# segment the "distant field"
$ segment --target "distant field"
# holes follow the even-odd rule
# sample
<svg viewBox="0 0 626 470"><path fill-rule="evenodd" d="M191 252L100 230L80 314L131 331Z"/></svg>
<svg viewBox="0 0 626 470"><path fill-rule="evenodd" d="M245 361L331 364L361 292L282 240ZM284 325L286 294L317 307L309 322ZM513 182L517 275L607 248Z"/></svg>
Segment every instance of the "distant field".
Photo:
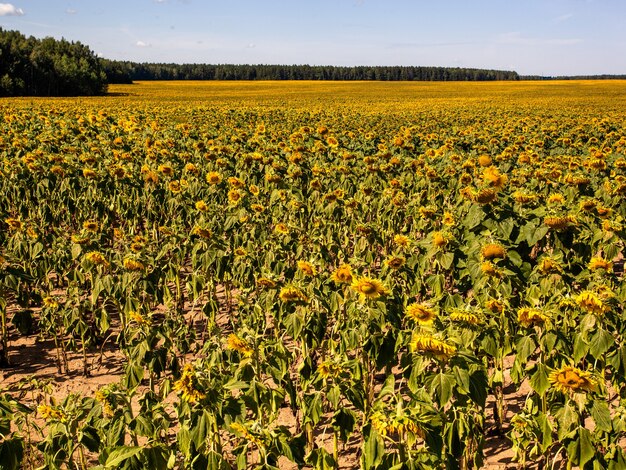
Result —
<svg viewBox="0 0 626 470"><path fill-rule="evenodd" d="M16 98L0 100L0 362L4 379L0 385L0 462L11 468L92 468L282 468L503 468L511 461L537 466L577 465L581 468L625 468L626 374L624 251L626 204L626 81L466 82L210 82L147 82L111 86L107 97L67 99Z"/></svg>

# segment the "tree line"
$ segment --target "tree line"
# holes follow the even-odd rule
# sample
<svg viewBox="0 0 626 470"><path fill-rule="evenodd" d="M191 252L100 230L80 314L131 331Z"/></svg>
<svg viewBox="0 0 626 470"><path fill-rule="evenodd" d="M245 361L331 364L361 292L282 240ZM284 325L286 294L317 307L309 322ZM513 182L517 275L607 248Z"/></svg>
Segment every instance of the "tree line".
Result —
<svg viewBox="0 0 626 470"><path fill-rule="evenodd" d="M99 95L107 92L107 77L101 60L87 46L77 42L71 42L64 39L59 40L49 37L40 40L32 36L28 37L16 31L6 31L0 28L0 96L60 96L83 95Z"/></svg>
<svg viewBox="0 0 626 470"><path fill-rule="evenodd" d="M103 60L103 65L110 83L130 83L136 80L369 80L392 81L470 81L519 80L518 74L513 71L490 70L470 68L459 68L416 66L324 66L302 65L196 64L152 63L141 63L126 61Z"/></svg>

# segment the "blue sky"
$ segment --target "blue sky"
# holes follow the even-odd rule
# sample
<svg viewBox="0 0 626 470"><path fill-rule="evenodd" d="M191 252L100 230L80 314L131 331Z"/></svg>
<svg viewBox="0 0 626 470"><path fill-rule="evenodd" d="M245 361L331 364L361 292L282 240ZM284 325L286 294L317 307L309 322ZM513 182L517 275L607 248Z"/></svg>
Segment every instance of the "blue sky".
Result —
<svg viewBox="0 0 626 470"><path fill-rule="evenodd" d="M470 67L514 70L522 74L557 75L595 74L626 74L626 0L285 0L16 0L0 3L0 28L18 30L26 35L62 37L87 44L98 54L107 58L151 62L240 63L342 65L412 65Z"/></svg>

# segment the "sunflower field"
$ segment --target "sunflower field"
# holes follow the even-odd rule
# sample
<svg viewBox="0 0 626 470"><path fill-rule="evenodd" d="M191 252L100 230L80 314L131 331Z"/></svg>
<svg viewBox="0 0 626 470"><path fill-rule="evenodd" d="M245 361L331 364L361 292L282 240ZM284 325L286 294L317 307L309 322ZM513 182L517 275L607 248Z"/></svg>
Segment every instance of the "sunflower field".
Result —
<svg viewBox="0 0 626 470"><path fill-rule="evenodd" d="M150 82L111 87L109 97L74 99L7 99L0 101L0 407L0 469L65 469L232 469L259 468L470 469L483 467L488 434L502 435L519 467L626 469L626 335L624 267L626 197L626 82L557 81L500 83ZM29 349L13 347L25 338L44 345L58 373L53 381L14 380ZM94 377L96 365L114 356L121 358L118 377L93 393L56 394L54 385L75 376Z"/></svg>

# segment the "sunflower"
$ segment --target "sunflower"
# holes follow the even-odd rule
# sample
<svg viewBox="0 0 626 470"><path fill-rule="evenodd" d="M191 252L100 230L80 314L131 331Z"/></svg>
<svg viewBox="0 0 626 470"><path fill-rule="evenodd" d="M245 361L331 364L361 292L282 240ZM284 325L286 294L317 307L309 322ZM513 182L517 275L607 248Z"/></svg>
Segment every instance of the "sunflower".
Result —
<svg viewBox="0 0 626 470"><path fill-rule="evenodd" d="M318 273L314 265L306 261L301 260L297 262L298 269L303 272L306 276L314 276Z"/></svg>
<svg viewBox="0 0 626 470"><path fill-rule="evenodd" d="M63 421L66 417L65 413L61 410L55 407L49 406L51 405L42 404L37 407L38 414L39 413L45 421Z"/></svg>
<svg viewBox="0 0 626 470"><path fill-rule="evenodd" d="M89 168L83 168L82 172L84 177L88 179L92 179L96 177L97 174L96 173L93 169Z"/></svg>
<svg viewBox="0 0 626 470"><path fill-rule="evenodd" d="M191 234L194 235L207 239L211 238L212 234L212 232L210 229L199 226L195 226L192 230Z"/></svg>
<svg viewBox="0 0 626 470"><path fill-rule="evenodd" d="M348 284L352 283L353 277L351 267L349 264L341 264L331 275L331 280L338 284Z"/></svg>
<svg viewBox="0 0 626 470"><path fill-rule="evenodd" d="M496 299L491 299L486 302L485 306L489 311L493 313L497 313L501 314L504 313L505 308L505 304L501 301Z"/></svg>
<svg viewBox="0 0 626 470"><path fill-rule="evenodd" d="M406 316L419 324L430 325L436 317L437 315L435 311L427 305L422 303L412 303L407 306L405 312Z"/></svg>
<svg viewBox="0 0 626 470"><path fill-rule="evenodd" d="M306 301L307 299L306 295L298 288L294 286L290 285L282 288L279 293L279 297L281 301L285 302Z"/></svg>
<svg viewBox="0 0 626 470"><path fill-rule="evenodd" d="M409 237L406 236L401 234L398 234L394 236L394 243L399 246L403 247L407 247L409 245L410 241Z"/></svg>
<svg viewBox="0 0 626 470"><path fill-rule="evenodd" d="M480 166L485 167L489 167L492 163L492 159L489 155L485 154L483 154L478 157L478 162Z"/></svg>
<svg viewBox="0 0 626 470"><path fill-rule="evenodd" d="M506 183L509 178L505 175L501 174L498 169L494 166L490 166L483 171L483 180L487 183L492 187L496 189L502 189Z"/></svg>
<svg viewBox="0 0 626 470"><path fill-rule="evenodd" d="M207 173L206 178L207 183L214 185L220 184L223 179L223 176L218 172L214 171L210 171L212 172Z"/></svg>
<svg viewBox="0 0 626 470"><path fill-rule="evenodd" d="M471 199L476 202L480 204L488 204L496 200L497 196L497 191L492 188L484 188L476 192L471 192Z"/></svg>
<svg viewBox="0 0 626 470"><path fill-rule="evenodd" d="M492 277L499 277L501 273L500 271L495 264L488 260L481 263L481 271L485 274Z"/></svg>
<svg viewBox="0 0 626 470"><path fill-rule="evenodd" d="M275 288L277 284L276 283L276 282L266 277L261 277L256 280L256 284L260 287L267 288Z"/></svg>
<svg viewBox="0 0 626 470"><path fill-rule="evenodd" d="M384 261L385 265L386 265L390 268L395 270L399 269L405 264L406 260L404 257L400 256L391 256Z"/></svg>
<svg viewBox="0 0 626 470"><path fill-rule="evenodd" d="M242 197L242 194L236 189L230 189L227 196L230 203L234 205L238 204Z"/></svg>
<svg viewBox="0 0 626 470"><path fill-rule="evenodd" d="M207 205L203 200L200 200L195 203L195 207L198 211L202 212L206 212L208 210L208 206Z"/></svg>
<svg viewBox="0 0 626 470"><path fill-rule="evenodd" d="M559 369L552 371L549 376L549 381L555 389L563 393L586 392L595 391L597 387L597 381L593 379L591 373L571 366L564 366Z"/></svg>
<svg viewBox="0 0 626 470"><path fill-rule="evenodd" d="M569 215L567 216L548 216L544 217L544 224L553 229L560 230L566 229L576 221L573 217Z"/></svg>
<svg viewBox="0 0 626 470"><path fill-rule="evenodd" d="M274 230L277 234L279 234L284 235L289 233L289 229L287 225L283 223L279 223L275 225Z"/></svg>
<svg viewBox="0 0 626 470"><path fill-rule="evenodd" d="M436 231L432 233L432 237L433 245L437 247L441 248L448 244L449 240L449 236L440 231Z"/></svg>
<svg viewBox="0 0 626 470"><path fill-rule="evenodd" d="M559 193L554 193L549 196L547 200L548 204L563 204L565 203L565 199L563 195Z"/></svg>
<svg viewBox="0 0 626 470"><path fill-rule="evenodd" d="M182 399L192 404L193 404L205 398L206 394L201 389L197 374L194 368L191 364L186 364L181 375L180 379L174 382L173 387L174 390L180 393Z"/></svg>
<svg viewBox="0 0 626 470"><path fill-rule="evenodd" d="M423 218L430 218L436 213L436 209L434 207L430 206L424 206L426 207L421 207L417 210Z"/></svg>
<svg viewBox="0 0 626 470"><path fill-rule="evenodd" d="M515 191L512 195L513 199L517 202L521 204L525 204L530 203L536 201L538 198L537 194L520 191Z"/></svg>
<svg viewBox="0 0 626 470"><path fill-rule="evenodd" d="M455 220L453 215L450 211L445 211L443 215L442 222L442 224L448 226L452 226L455 224Z"/></svg>
<svg viewBox="0 0 626 470"><path fill-rule="evenodd" d="M599 295L592 291L584 290L574 298L575 302L584 310L590 313L593 313L597 315L601 315L605 313L609 310L609 307L605 304L603 300Z"/></svg>
<svg viewBox="0 0 626 470"><path fill-rule="evenodd" d="M243 257L247 255L247 250L244 249L246 248L240 247L236 247L234 251L235 256L239 257Z"/></svg>
<svg viewBox="0 0 626 470"><path fill-rule="evenodd" d="M123 263L124 268L130 271L140 271L145 269L145 268L144 264L139 261L129 257L125 257L127 258L124 258Z"/></svg>
<svg viewBox="0 0 626 470"><path fill-rule="evenodd" d="M11 230L18 231L22 229L23 225L23 224L19 219L13 218L8 218L4 220L7 225L8 225Z"/></svg>
<svg viewBox="0 0 626 470"><path fill-rule="evenodd" d="M562 272L562 268L560 264L554 259L547 256L543 256L540 260L538 264L538 269L540 273L545 274L557 274Z"/></svg>
<svg viewBox="0 0 626 470"><path fill-rule="evenodd" d="M525 307L518 310L517 318L519 323L525 327L535 324L539 325L543 324L549 320L549 316L540 310L535 308Z"/></svg>
<svg viewBox="0 0 626 470"><path fill-rule="evenodd" d="M456 347L445 342L430 335L425 335L417 334L412 337L410 344L410 347L413 352L429 353L438 359L443 360L447 360L448 358L456 353Z"/></svg>
<svg viewBox="0 0 626 470"><path fill-rule="evenodd" d="M108 262L105 257L101 252L95 251L90 251L92 252L88 252L85 256L88 261L94 265L99 266L107 266Z"/></svg>
<svg viewBox="0 0 626 470"><path fill-rule="evenodd" d="M613 263L599 256L597 257L592 257L588 265L589 270L593 271L601 269L607 272L612 272L613 267Z"/></svg>
<svg viewBox="0 0 626 470"><path fill-rule="evenodd" d="M484 246L481 250L481 257L483 260L502 259L506 257L506 251L504 247L500 244L494 243L489 243Z"/></svg>
<svg viewBox="0 0 626 470"><path fill-rule="evenodd" d="M362 298L376 299L380 296L389 293L381 281L367 277L362 277L357 279L354 279L351 285L351 288L358 292Z"/></svg>
<svg viewBox="0 0 626 470"><path fill-rule="evenodd" d="M46 296L42 299L43 301L43 306L47 308L55 310L59 307L59 305L57 301L54 297L50 296Z"/></svg>
<svg viewBox="0 0 626 470"><path fill-rule="evenodd" d="M449 318L452 322L459 323L463 323L474 326L482 324L483 322L482 318L474 313L457 309L450 313Z"/></svg>
<svg viewBox="0 0 626 470"><path fill-rule="evenodd" d="M249 357L253 354L254 350L252 346L245 340L236 335L237 334L231 333L227 339L227 347L228 349L236 351L240 353L245 357Z"/></svg>

